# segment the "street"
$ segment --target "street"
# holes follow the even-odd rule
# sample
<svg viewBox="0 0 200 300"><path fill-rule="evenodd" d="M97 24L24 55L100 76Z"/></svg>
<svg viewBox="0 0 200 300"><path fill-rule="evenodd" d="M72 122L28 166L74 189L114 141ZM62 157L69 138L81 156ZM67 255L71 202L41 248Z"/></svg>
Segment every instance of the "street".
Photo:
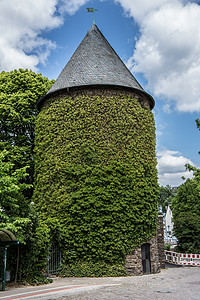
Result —
<svg viewBox="0 0 200 300"><path fill-rule="evenodd" d="M130 277L79 278L55 278L52 284L31 287L15 288L9 288L4 292L0 292L0 300L29 299L40 300L48 300L52 299L63 300L122 300L128 299L132 300L145 299L151 300L160 299L180 300L189 299L196 299L200 300L200 267L173 267L169 266L158 274Z"/></svg>

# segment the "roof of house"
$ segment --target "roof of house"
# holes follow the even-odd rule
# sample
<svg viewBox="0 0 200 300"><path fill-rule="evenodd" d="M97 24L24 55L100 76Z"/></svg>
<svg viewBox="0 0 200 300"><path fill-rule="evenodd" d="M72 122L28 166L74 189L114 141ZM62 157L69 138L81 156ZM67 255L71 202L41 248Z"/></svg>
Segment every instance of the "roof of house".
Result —
<svg viewBox="0 0 200 300"><path fill-rule="evenodd" d="M45 97L57 91L73 87L93 85L110 85L127 87L135 89L145 93L151 100L152 108L154 105L154 100L150 95L146 93L111 46L109 43L95 24L93 24L65 67L64 68L57 79L48 92Z"/></svg>

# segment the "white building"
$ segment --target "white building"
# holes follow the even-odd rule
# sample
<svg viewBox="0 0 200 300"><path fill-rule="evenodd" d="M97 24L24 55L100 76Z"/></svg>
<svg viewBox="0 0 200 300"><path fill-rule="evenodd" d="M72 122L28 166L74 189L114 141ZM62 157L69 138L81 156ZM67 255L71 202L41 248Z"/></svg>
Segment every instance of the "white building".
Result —
<svg viewBox="0 0 200 300"><path fill-rule="evenodd" d="M170 208L170 205L168 205L165 217L165 229L167 236L171 237L173 232L173 227L174 223L172 221L172 212Z"/></svg>

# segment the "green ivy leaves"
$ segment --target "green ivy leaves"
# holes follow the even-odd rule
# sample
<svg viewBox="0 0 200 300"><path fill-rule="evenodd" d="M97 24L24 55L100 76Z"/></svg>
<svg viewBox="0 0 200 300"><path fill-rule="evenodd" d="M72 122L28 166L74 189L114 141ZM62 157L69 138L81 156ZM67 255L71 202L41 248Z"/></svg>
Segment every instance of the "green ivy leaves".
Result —
<svg viewBox="0 0 200 300"><path fill-rule="evenodd" d="M142 108L138 100L132 96L118 92L118 96L111 96L112 92L107 93L103 90L95 90L96 94L85 91L68 96L64 96L57 98L49 99L42 109L37 119L36 126L36 180L34 200L46 221L50 216L59 222L62 229L60 244L64 252L65 263L71 265L86 261L97 264L102 260L108 264L113 265L124 264L125 255L133 251L135 247L150 239L156 233L157 217L157 203L158 189L155 150L155 131L153 114L150 110Z"/></svg>

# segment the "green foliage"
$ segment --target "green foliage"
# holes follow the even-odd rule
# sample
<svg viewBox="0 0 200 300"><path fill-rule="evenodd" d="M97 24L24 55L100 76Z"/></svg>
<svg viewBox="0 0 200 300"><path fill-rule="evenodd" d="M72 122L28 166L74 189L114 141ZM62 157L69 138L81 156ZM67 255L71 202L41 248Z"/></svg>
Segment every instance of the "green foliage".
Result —
<svg viewBox="0 0 200 300"><path fill-rule="evenodd" d="M199 191L200 189L200 169L197 168L189 164L186 164L186 169L188 169L188 170L193 172L194 178L195 181L198 186ZM197 128L200 130L200 119L196 119ZM200 155L200 152L199 153Z"/></svg>
<svg viewBox="0 0 200 300"><path fill-rule="evenodd" d="M197 128L200 130L200 119L198 119L200 118L196 119Z"/></svg>
<svg viewBox="0 0 200 300"><path fill-rule="evenodd" d="M34 136L34 129L35 119L37 114L36 103L48 90L53 82L42 76L31 71L19 69L9 72L0 72L0 112L1 116L0 123L0 222L0 228L8 229L15 234L20 243L19 248L19 269L18 276L21 280L34 278L32 276L40 277L42 270L46 264L47 250L49 243L49 229L46 224L41 222L37 213L31 200L33 185L33 158ZM8 266L12 272L12 277L15 272L17 259L16 254L18 250L14 247L9 247L8 256Z"/></svg>
<svg viewBox="0 0 200 300"><path fill-rule="evenodd" d="M178 251L185 253L199 253L200 249L200 198L199 187L196 181L189 179L179 187L177 194L173 201L171 206L173 214L174 228L174 233L178 240Z"/></svg>
<svg viewBox="0 0 200 300"><path fill-rule="evenodd" d="M46 265L48 253L48 248L50 245L50 238L49 229L46 224L45 224L39 220L39 217L34 210L31 204L29 214L26 221L20 218L16 219L16 222L1 224L0 228L11 230L16 236L20 242L19 246L19 250L15 246L10 247L8 250L8 257L7 261L8 265L7 269L11 270L12 280L14 280L16 270L17 262L17 252L19 251L19 264L19 268L17 276L17 280L22 281L33 283L35 280L43 282L42 278L44 277L43 274L46 269Z"/></svg>
<svg viewBox="0 0 200 300"><path fill-rule="evenodd" d="M65 277L102 277L106 276L111 277L123 276L127 276L126 270L125 269L124 264L117 264L111 265L103 261L86 261L82 262L78 261L77 262L69 264L63 264L62 273Z"/></svg>
<svg viewBox="0 0 200 300"><path fill-rule="evenodd" d="M173 197L174 197L176 193L176 189L171 187L172 186L168 185L165 187L163 186L159 187L159 191L158 206L162 208L162 212L165 213L166 213L166 207L173 201Z"/></svg>
<svg viewBox="0 0 200 300"><path fill-rule="evenodd" d="M170 251L171 249L171 245L169 244L165 244L164 248L166 251Z"/></svg>
<svg viewBox="0 0 200 300"><path fill-rule="evenodd" d="M36 274L36 276L33 272L32 276L29 277L22 281L24 285L25 284L31 285L35 286L33 285L49 284L53 282L53 279L52 279L48 277L46 277L41 274Z"/></svg>
<svg viewBox="0 0 200 300"><path fill-rule="evenodd" d="M29 218L31 222L26 228L23 228L23 233L25 236L25 244L20 244L20 256L19 277L20 279L32 282L34 278L40 278L46 269L46 265L48 253L48 248L50 245L50 234L48 226L43 222L41 222L35 213L33 215L29 214Z"/></svg>
<svg viewBox="0 0 200 300"><path fill-rule="evenodd" d="M99 265L102 260L109 266L118 266L124 263L125 255L132 252L134 248L141 245L155 234L157 225L157 204L158 190L155 151L155 131L153 115L150 110L142 108L138 100L129 95L120 94L113 97L110 93L89 95L83 91L81 95L76 93L72 96L55 98L45 104L37 118L36 127L36 176L34 198L37 208L42 214L43 220L48 224L50 219L54 224L58 223L58 230L54 225L55 236L63 250L65 264L71 267L84 264L84 272L79 274L99 274L98 267L91 268L92 263ZM111 274L108 269L106 274Z"/></svg>
<svg viewBox="0 0 200 300"><path fill-rule="evenodd" d="M25 202L25 199L22 192L26 189L30 189L32 186L29 184L20 181L27 175L26 171L26 167L20 168L22 169L17 169L13 170L15 165L9 162L5 161L8 155L8 151L0 151L0 219L1 223L7 222L10 220L16 220L16 217L20 214L23 218L25 211L24 213L24 208L21 204Z"/></svg>
<svg viewBox="0 0 200 300"><path fill-rule="evenodd" d="M193 180L188 180L178 188L178 192L172 206L173 212L174 228L175 234L178 239L178 251L182 252L193 253L199 253L200 249L200 169L190 165L191 164L186 164L186 169L193 172ZM196 119L197 128L200 130L200 120Z"/></svg>
<svg viewBox="0 0 200 300"><path fill-rule="evenodd" d="M0 151L5 149L9 151L8 162L14 163L14 167L17 169L28 166L28 170L29 176L25 177L26 182L33 184L34 163L33 160L34 134L35 119L38 112L36 106L38 100L47 93L53 82L39 74L37 74L31 71L19 69L9 72L0 72L0 116L1 114L0 123ZM27 195L30 197L32 188Z"/></svg>
<svg viewBox="0 0 200 300"><path fill-rule="evenodd" d="M26 168L16 169L13 171L14 166L12 163L5 161L8 152L3 150L0 154L0 221L1 219L0 229L6 229L15 234L20 243L19 247L20 255L19 274L18 278L32 281L34 277L41 278L42 270L46 265L47 251L50 239L49 234L49 229L46 224L42 223L39 219L39 215L36 212L32 203L30 204L23 194L24 189L31 188L31 185L20 181L27 175ZM10 247L8 253L8 268L12 270L13 277L15 273L17 259L16 255L18 250L16 247Z"/></svg>

